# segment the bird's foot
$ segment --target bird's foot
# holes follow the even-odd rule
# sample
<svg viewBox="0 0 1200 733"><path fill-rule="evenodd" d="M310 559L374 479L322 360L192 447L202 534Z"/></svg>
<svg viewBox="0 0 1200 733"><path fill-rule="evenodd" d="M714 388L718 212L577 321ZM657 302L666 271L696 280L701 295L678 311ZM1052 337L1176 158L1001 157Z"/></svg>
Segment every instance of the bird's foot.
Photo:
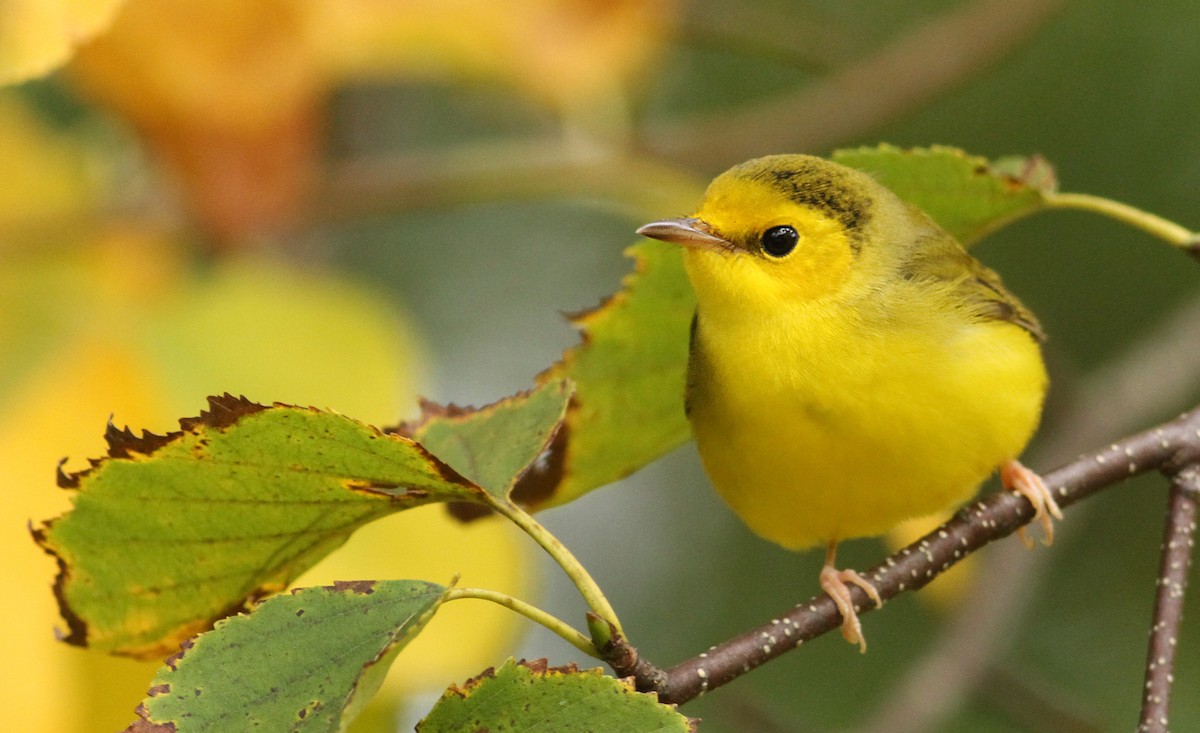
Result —
<svg viewBox="0 0 1200 733"><path fill-rule="evenodd" d="M832 598L842 617L841 632L846 641L859 646L860 652L865 653L867 646L860 622L847 583L852 583L865 591L878 607L882 606L883 602L878 590L855 570L849 569L838 570L834 564L835 546L831 544L827 551L826 562L821 571L819 581L821 588Z"/></svg>
<svg viewBox="0 0 1200 733"><path fill-rule="evenodd" d="M1054 538L1053 519L1061 520L1063 515L1051 492L1039 475L1015 460L1010 460L1000 467L1000 478L1003 486L1025 497L1035 509L1035 519L1040 521L1043 531L1043 544L1051 545ZM1026 527L1022 527L1017 530L1017 534L1026 547L1031 548L1036 544L1026 531Z"/></svg>

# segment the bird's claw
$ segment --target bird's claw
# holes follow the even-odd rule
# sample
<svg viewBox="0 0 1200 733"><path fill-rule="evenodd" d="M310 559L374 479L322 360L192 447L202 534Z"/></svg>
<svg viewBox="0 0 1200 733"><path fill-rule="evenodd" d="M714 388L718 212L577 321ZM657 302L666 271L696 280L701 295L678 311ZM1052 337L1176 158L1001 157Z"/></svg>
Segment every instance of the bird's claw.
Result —
<svg viewBox="0 0 1200 733"><path fill-rule="evenodd" d="M852 583L865 591L878 608L884 604L881 597L874 585L864 578L856 570L848 569L838 570L833 564L831 551L819 577L820 586L833 600L842 617L841 632L846 641L859 646L860 652L865 653L867 646L860 622L847 583Z"/></svg>
<svg viewBox="0 0 1200 733"><path fill-rule="evenodd" d="M1053 519L1061 520L1063 515L1051 492L1039 475L1016 460L1010 460L1000 467L1000 476L1002 484L1006 489L1014 491L1027 499L1035 510L1035 520L1040 521L1043 531L1043 545L1052 545L1054 537ZM1027 548L1032 548L1035 543L1026 531L1026 527L1021 527L1016 532Z"/></svg>

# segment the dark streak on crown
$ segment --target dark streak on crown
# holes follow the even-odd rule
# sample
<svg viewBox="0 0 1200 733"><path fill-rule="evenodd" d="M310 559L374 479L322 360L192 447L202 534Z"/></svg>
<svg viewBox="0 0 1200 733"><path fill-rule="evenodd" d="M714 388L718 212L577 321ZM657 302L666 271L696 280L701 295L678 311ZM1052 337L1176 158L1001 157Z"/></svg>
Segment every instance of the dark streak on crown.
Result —
<svg viewBox="0 0 1200 733"><path fill-rule="evenodd" d="M871 217L870 205L847 179L843 172L830 168L830 164L820 159L814 159L797 167L787 169L769 168L756 173L754 178L767 182L781 190L794 202L800 205L816 208L838 221L846 228L855 254L862 248L862 228Z"/></svg>

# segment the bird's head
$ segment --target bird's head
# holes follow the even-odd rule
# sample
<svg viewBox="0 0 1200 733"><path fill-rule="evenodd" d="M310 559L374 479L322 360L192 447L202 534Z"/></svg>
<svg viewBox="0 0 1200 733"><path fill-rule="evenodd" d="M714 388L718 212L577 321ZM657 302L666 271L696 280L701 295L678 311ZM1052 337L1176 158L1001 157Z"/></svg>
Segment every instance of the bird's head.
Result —
<svg viewBox="0 0 1200 733"><path fill-rule="evenodd" d="M838 296L862 272L861 256L867 240L879 226L874 220L882 213L891 220L894 197L866 174L826 160L808 155L774 155L743 162L714 179L695 213L685 218L653 222L638 229L639 234L685 246L685 264L702 308L771 309L784 305Z"/></svg>

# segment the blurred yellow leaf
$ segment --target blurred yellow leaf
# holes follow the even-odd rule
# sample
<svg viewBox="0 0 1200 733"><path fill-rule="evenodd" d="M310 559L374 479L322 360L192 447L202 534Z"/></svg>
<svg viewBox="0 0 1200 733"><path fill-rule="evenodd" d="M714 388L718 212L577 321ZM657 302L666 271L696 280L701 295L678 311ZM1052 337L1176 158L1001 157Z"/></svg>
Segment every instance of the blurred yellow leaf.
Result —
<svg viewBox="0 0 1200 733"><path fill-rule="evenodd" d="M144 351L156 363L171 385L171 404L178 416L192 414L203 405L207 395L231 391L268 404L275 401L331 409L367 422L389 424L414 408L422 358L413 329L395 309L382 302L376 292L318 270L304 271L267 258L242 256L224 259L209 271L179 284L157 304L141 334Z"/></svg>
<svg viewBox="0 0 1200 733"><path fill-rule="evenodd" d="M181 178L190 207L204 228L224 240L285 227L297 215L310 189L318 156L323 81L302 31L299 3L292 0L265 0L249 3L232 0L128 0L109 31L81 49L70 69L85 92L126 119Z"/></svg>
<svg viewBox="0 0 1200 733"><path fill-rule="evenodd" d="M0 0L0 84L19 82L47 73L66 61L77 46L106 27L123 0Z"/></svg>
<svg viewBox="0 0 1200 733"><path fill-rule="evenodd" d="M578 110L587 104L602 105L623 104L619 93L643 74L647 65L663 44L667 28L679 5L679 0L513 0L496 4L471 0L324 0L311 4L313 42L339 76L455 76L509 83L554 108ZM608 110L594 109L591 114L606 114Z"/></svg>
<svg viewBox="0 0 1200 733"><path fill-rule="evenodd" d="M88 157L79 142L64 135L58 135L46 129L27 106L10 93L0 96L0 160L4 161L4 175L0 183L0 236L0 248L11 247L30 231L53 224L64 218L78 217L84 211L90 208L98 194L96 189L99 182L89 167Z"/></svg>

